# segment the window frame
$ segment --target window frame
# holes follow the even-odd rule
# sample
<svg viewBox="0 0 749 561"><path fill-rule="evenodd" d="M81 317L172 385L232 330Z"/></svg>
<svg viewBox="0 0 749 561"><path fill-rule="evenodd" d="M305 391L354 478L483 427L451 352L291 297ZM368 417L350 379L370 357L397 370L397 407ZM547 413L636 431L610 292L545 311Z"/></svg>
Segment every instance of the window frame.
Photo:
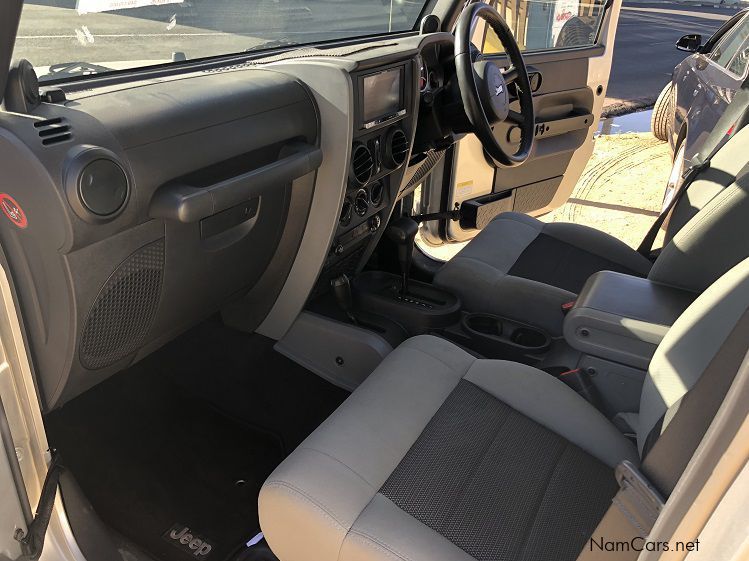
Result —
<svg viewBox="0 0 749 561"><path fill-rule="evenodd" d="M540 49L522 50L524 56L547 53L560 53L594 49L601 46L601 34L603 27L604 20L613 4L613 0L600 0L601 11L602 9L595 34L594 42L586 45L574 45L563 47L548 47ZM489 31L489 26L484 24L483 36L480 49L484 56L492 57L503 56L507 55L503 51L497 52L485 53L484 50L487 40L487 35ZM498 4L507 2L510 0L478 0L493 6L496 10ZM513 0L516 1L524 1L529 2L534 0ZM591 0L595 3L599 0Z"/></svg>

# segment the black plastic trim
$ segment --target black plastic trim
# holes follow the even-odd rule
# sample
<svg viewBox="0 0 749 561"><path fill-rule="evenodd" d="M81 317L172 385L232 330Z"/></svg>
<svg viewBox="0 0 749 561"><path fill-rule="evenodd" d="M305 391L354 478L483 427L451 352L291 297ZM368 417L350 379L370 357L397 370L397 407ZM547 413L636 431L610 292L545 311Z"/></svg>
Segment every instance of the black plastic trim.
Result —
<svg viewBox="0 0 749 561"><path fill-rule="evenodd" d="M419 35L417 31L407 31L388 34L376 34L356 37L348 39L303 43L282 47L248 53L228 53L214 56L198 58L182 62L169 62L161 64L112 71L95 75L88 75L55 79L43 82L39 85L43 88L51 86L61 87L65 92L71 92L126 83L138 80L152 79L221 68L251 61L262 63L262 59L301 48L318 47L326 47L330 48L367 43L380 39L395 39Z"/></svg>
<svg viewBox="0 0 749 561"><path fill-rule="evenodd" d="M23 4L23 0L4 0L0 5L0 103L3 101L11 59L13 54L20 16Z"/></svg>

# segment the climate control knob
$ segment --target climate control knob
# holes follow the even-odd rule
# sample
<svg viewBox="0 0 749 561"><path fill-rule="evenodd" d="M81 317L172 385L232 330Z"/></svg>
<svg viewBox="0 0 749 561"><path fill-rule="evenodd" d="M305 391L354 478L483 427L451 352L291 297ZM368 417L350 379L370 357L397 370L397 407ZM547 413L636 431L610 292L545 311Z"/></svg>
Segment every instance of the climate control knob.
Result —
<svg viewBox="0 0 749 561"><path fill-rule="evenodd" d="M369 209L369 199L366 189L360 189L356 194L354 200L354 211L358 216L363 217L366 215Z"/></svg>

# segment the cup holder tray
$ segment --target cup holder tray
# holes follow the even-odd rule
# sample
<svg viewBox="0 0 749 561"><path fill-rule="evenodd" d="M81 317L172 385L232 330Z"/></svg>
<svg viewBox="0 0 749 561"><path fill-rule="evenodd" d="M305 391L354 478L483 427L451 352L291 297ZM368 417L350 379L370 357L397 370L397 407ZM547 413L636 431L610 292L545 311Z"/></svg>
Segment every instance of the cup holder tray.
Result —
<svg viewBox="0 0 749 561"><path fill-rule="evenodd" d="M551 338L545 331L537 327L503 317L481 313L469 313L463 315L461 322L462 331L471 339L472 346L487 357L498 356L506 356L514 354L525 356L543 354L550 348Z"/></svg>

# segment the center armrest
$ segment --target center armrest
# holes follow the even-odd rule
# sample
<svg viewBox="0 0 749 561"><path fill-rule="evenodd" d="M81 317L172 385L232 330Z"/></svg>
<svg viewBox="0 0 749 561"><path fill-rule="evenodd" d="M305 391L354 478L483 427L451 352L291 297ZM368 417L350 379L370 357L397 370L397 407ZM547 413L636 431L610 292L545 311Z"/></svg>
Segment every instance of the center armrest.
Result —
<svg viewBox="0 0 749 561"><path fill-rule="evenodd" d="M658 345L676 320L698 295L681 289L637 277L609 271L594 273L587 281L573 307L565 318L563 331L566 341L574 348L588 354L642 369L646 369Z"/></svg>

